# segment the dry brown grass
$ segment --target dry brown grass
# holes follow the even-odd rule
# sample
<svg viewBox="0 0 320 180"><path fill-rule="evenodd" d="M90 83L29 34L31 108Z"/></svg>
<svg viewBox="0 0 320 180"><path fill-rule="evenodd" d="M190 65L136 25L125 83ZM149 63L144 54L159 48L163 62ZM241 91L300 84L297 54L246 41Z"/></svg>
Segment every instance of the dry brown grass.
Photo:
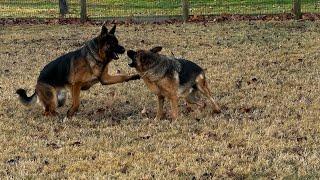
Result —
<svg viewBox="0 0 320 180"><path fill-rule="evenodd" d="M80 110L73 120L63 123L59 121L65 115L70 103L59 110L60 116L56 118L46 118L41 115L42 110L39 106L29 109L19 104L14 93L17 87L25 87L32 93L39 72L46 63L64 53L80 46L82 42L96 35L101 28L94 26L25 26L1 27L0 72L0 92L1 96L0 113L0 176L27 178L42 177L60 178L69 177L104 177L149 179L153 178L210 178L214 177L245 178L267 177L272 178L320 178L320 120L320 91L320 26L319 22L235 22L231 23L212 24L141 25L119 26L117 35L125 48L149 48L154 45L163 45L165 55L174 52L176 56L183 56L196 62L207 69L207 74L214 96L223 107L223 114L211 116L208 110L188 115L182 103L180 108L184 113L177 122L149 120L155 115L156 97L150 93L141 81L109 86L96 85L88 91L82 93ZM133 73L127 66L127 58L123 55L120 60L112 64L113 73L117 70ZM139 113L146 106L147 116Z"/></svg>

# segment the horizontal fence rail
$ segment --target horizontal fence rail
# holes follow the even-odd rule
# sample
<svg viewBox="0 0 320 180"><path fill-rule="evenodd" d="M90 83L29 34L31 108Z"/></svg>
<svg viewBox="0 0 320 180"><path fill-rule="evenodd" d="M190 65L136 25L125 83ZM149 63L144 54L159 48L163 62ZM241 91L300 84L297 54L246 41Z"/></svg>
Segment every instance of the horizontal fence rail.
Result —
<svg viewBox="0 0 320 180"><path fill-rule="evenodd" d="M171 16L180 17L186 19L191 15L209 15L232 14L244 14L248 15L269 14L290 13L294 13L298 19L301 17L301 13L320 13L320 0L0 0L0 18L70 18L93 19L119 17L129 18L132 17L150 17Z"/></svg>

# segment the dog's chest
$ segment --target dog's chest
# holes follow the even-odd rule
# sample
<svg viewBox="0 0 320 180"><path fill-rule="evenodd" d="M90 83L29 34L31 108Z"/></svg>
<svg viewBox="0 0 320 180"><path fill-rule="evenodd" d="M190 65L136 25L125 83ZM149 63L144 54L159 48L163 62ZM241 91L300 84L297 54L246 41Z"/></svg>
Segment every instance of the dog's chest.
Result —
<svg viewBox="0 0 320 180"><path fill-rule="evenodd" d="M156 94L159 94L159 96L161 92L160 89L156 83L148 80L149 79L143 78L144 81L146 85L149 89L150 91Z"/></svg>
<svg viewBox="0 0 320 180"><path fill-rule="evenodd" d="M101 67L95 64L90 64L85 61L75 61L73 65L73 69L72 73L70 77L70 83L79 83L90 84L94 82L100 77L103 70L103 67Z"/></svg>
<svg viewBox="0 0 320 180"><path fill-rule="evenodd" d="M92 76L96 78L101 76L103 69L103 67L102 66L94 65L92 68L91 66Z"/></svg>

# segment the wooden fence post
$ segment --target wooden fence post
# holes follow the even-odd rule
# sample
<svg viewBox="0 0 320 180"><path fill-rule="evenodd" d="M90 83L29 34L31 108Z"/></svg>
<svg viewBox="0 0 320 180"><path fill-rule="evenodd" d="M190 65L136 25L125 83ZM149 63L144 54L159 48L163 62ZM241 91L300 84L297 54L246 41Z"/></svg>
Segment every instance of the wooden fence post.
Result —
<svg viewBox="0 0 320 180"><path fill-rule="evenodd" d="M185 23L188 19L189 17L189 4L188 0L182 0L182 16Z"/></svg>
<svg viewBox="0 0 320 180"><path fill-rule="evenodd" d="M80 0L81 7L80 16L82 22L85 22L87 19L87 10L86 6L87 8L86 4L86 0Z"/></svg>
<svg viewBox="0 0 320 180"><path fill-rule="evenodd" d="M293 0L293 6L292 10L295 17L295 19L300 19L302 18L301 7L301 0Z"/></svg>

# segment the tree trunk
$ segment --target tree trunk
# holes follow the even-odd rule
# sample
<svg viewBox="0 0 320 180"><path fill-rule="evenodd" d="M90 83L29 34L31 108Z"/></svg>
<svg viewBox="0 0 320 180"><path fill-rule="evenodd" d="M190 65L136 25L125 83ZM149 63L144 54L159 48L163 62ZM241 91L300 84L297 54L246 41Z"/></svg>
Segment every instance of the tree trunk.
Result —
<svg viewBox="0 0 320 180"><path fill-rule="evenodd" d="M60 13L60 17L65 17L65 16L68 12L68 5L66 0L59 0L59 7Z"/></svg>
<svg viewBox="0 0 320 180"><path fill-rule="evenodd" d="M87 7L86 0L80 0L81 5L80 16L82 22L85 22L87 19L87 10L86 5Z"/></svg>
<svg viewBox="0 0 320 180"><path fill-rule="evenodd" d="M189 17L189 1L187 0L182 0L182 16L185 23L188 19Z"/></svg>
<svg viewBox="0 0 320 180"><path fill-rule="evenodd" d="M293 0L293 6L292 10L294 15L295 15L295 19L297 19L297 20L302 18L301 7L301 0Z"/></svg>

